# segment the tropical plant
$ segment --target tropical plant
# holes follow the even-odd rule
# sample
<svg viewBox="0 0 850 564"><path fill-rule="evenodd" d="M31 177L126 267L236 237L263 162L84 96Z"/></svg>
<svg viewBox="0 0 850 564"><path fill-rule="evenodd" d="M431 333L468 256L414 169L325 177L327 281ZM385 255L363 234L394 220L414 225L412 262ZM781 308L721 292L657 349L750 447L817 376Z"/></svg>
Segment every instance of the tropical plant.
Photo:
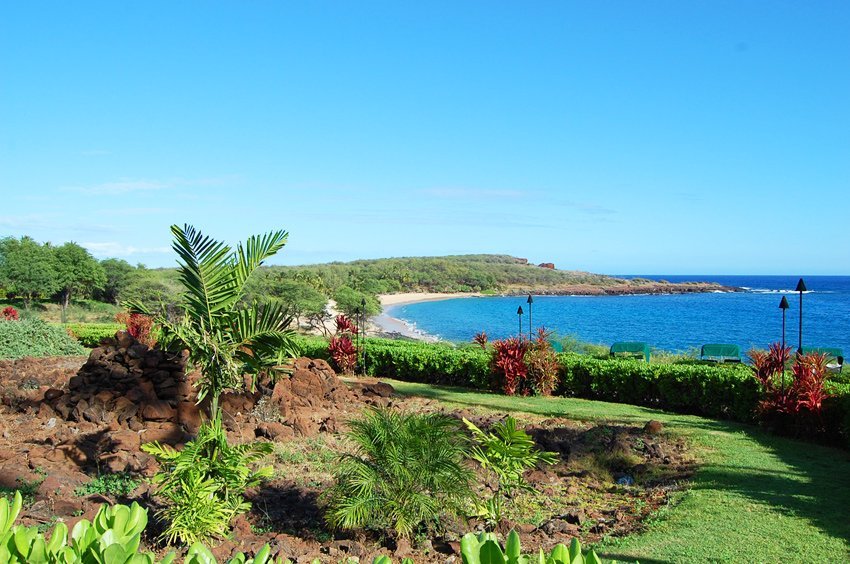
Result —
<svg viewBox="0 0 850 564"><path fill-rule="evenodd" d="M550 396L557 383L559 367L557 356L550 341L551 333L540 327L536 338L529 343L523 360L527 368L525 387L527 391L536 395Z"/></svg>
<svg viewBox="0 0 850 564"><path fill-rule="evenodd" d="M507 536L504 551L494 533L469 533L462 537L460 545L463 564L602 564L602 561L593 550L583 554L578 540L574 538L568 547L563 544L557 544L547 555L541 547L538 554L529 555L521 553L521 545L519 536L513 529ZM616 560L610 563L615 564Z"/></svg>
<svg viewBox="0 0 850 564"><path fill-rule="evenodd" d="M338 315L335 320L336 330L336 334L330 339L328 347L329 352L338 370L345 374L349 374L353 373L357 363L358 355L358 350L351 339L358 334L358 328L351 319L344 315Z"/></svg>
<svg viewBox="0 0 850 564"><path fill-rule="evenodd" d="M153 347L156 343L156 338L153 334L153 319L149 316L137 313L132 313L122 312L115 315L116 321L125 325L127 332L135 339L139 342L149 347Z"/></svg>
<svg viewBox="0 0 850 564"><path fill-rule="evenodd" d="M528 350L529 342L521 337L514 337L503 340L495 341L493 345L493 357L492 364L504 394L509 395L515 395L520 389L526 377L528 369L524 361L526 351Z"/></svg>
<svg viewBox="0 0 850 564"><path fill-rule="evenodd" d="M197 438L189 442L181 452L156 442L142 445L142 450L154 456L161 465L161 469L152 479L158 486L158 493L169 503L160 513L169 522L162 536L169 542L178 540L187 544L227 535L231 521L236 515L250 509L250 503L244 499L244 490L274 475L270 465L253 471L252 465L274 451L272 444L263 442L229 445L220 418L215 418L200 427Z"/></svg>
<svg viewBox="0 0 850 564"><path fill-rule="evenodd" d="M480 346L482 349L486 350L488 340L488 336L486 332L482 331L478 333L473 337L473 342Z"/></svg>
<svg viewBox="0 0 850 564"><path fill-rule="evenodd" d="M464 422L473 435L474 445L471 451L471 457L481 465L482 469L493 473L497 479L494 494L479 507L479 511L492 526L498 525L502 518L504 500L511 499L518 490L534 491L524 478L524 472L541 464L553 464L557 459L557 454L539 450L530 436L523 430L517 428L516 421L513 417L509 416L503 420L494 424L489 432L485 432L464 417Z"/></svg>
<svg viewBox="0 0 850 564"><path fill-rule="evenodd" d="M283 248L288 238L287 232L279 231L249 238L244 246L240 242L235 251L229 246L204 235L193 227L172 225L171 229L174 239L172 246L179 256L178 276L185 290L185 302L181 307L183 315L176 320L163 308L153 313L142 303L134 301L127 304L131 312L149 315L162 330L162 343L164 347L174 346L189 349L189 361L200 368L198 400L210 397L210 413L215 417L218 412L219 395L226 389L242 387L243 374L256 374L279 364L281 353L293 355L298 351L288 327L291 320L279 302L241 304L247 282L252 273L266 260Z"/></svg>
<svg viewBox="0 0 850 564"><path fill-rule="evenodd" d="M21 493L16 491L12 504L5 498L0 499L0 562L12 564L20 563L73 564L102 563L107 564L168 564L174 560L174 553L168 554L163 560L157 560L151 553L139 553L140 540L147 523L147 512L135 502L129 507L123 505L101 506L92 522L82 519L74 526L69 539L67 526L61 521L55 524L48 541L36 526L28 527L14 524L22 505Z"/></svg>
<svg viewBox="0 0 850 564"><path fill-rule="evenodd" d="M335 485L325 494L328 502L327 520L332 527L345 529L368 528L381 530L392 529L399 537L407 537L420 526L435 523L443 513L457 513L470 498L472 472L463 464L467 451L465 438L456 420L440 414L409 414L387 409L369 409L362 418L350 421L347 436L354 444L356 452L341 455L335 474Z"/></svg>

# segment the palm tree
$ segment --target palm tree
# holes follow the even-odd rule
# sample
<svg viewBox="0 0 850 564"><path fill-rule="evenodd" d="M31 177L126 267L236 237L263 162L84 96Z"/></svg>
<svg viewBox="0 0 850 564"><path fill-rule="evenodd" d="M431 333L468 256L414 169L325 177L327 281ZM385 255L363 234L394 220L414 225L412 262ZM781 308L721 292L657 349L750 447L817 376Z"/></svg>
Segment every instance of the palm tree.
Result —
<svg viewBox="0 0 850 564"><path fill-rule="evenodd" d="M198 402L210 397L210 416L217 419L219 412L219 396L224 390L243 386L242 374L255 374L279 365L284 357L296 356L297 350L292 331L287 328L291 320L281 302L243 304L245 285L250 276L265 260L274 255L286 244L288 234L283 230L249 238L245 244L238 244L236 250L203 234L190 225L173 225L171 229L174 239L172 247L180 257L178 273L185 290L182 316L178 319L169 316L163 306L158 312L152 312L139 302L127 302L127 307L133 312L152 316L163 332L161 341L164 347L175 346L188 349L190 362L200 369L202 377L198 385Z"/></svg>

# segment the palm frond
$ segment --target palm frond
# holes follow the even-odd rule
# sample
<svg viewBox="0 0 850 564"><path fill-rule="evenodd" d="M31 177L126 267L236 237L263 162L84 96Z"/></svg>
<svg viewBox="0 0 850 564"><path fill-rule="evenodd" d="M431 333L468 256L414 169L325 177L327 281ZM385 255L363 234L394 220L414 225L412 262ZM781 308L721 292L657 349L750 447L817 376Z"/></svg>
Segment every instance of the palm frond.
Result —
<svg viewBox="0 0 850 564"><path fill-rule="evenodd" d="M288 239L288 232L280 230L275 232L271 232L261 236L257 235L250 237L243 246L241 243L237 245L236 256L235 281L239 296L241 297L245 284L255 270L268 258L274 255L284 247Z"/></svg>
<svg viewBox="0 0 850 564"><path fill-rule="evenodd" d="M235 291L237 286L233 268L234 258L232 249L224 243L215 240L189 225L180 226L174 225L170 228L174 237L172 247L181 259L178 270L179 277L185 288L188 312L205 326L210 327L215 325L214 318L220 312L231 309L239 297Z"/></svg>

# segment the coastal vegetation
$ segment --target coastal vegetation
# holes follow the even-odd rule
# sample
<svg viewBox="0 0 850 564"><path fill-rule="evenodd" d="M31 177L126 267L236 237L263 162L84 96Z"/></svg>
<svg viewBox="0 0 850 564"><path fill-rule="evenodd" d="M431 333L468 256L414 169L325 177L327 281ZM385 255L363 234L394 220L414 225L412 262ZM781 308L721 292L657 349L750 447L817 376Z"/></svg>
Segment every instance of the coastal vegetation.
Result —
<svg viewBox="0 0 850 564"><path fill-rule="evenodd" d="M530 264L527 260L506 255L459 255L455 256L389 258L299 266L261 266L246 284L244 298L248 302L259 298L280 301L297 323L320 327L327 318L326 304L333 299L338 311L352 317L359 312L371 316L381 312L377 295L398 292L448 292L494 294L615 294L697 292L723 290L721 285L702 283L671 283L637 278L625 279L579 271L563 270ZM117 305L130 300L154 309L161 304L179 304L185 297L178 270L173 268L149 268L113 258L98 261L73 241L57 247L25 236L18 239L10 237L0 240L0 296L6 296L6 303L20 306L27 316L34 313L50 322L110 322L121 309Z"/></svg>

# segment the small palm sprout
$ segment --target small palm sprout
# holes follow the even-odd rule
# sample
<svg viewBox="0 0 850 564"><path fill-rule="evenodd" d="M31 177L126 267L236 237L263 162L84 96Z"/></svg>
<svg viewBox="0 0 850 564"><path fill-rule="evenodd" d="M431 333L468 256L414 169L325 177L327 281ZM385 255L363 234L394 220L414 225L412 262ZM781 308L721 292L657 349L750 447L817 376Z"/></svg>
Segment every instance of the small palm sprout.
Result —
<svg viewBox="0 0 850 564"><path fill-rule="evenodd" d="M343 455L335 472L336 484L326 493L329 503L327 519L331 526L344 529L367 528L382 530L391 529L400 537L409 537L418 527L436 522L443 513L458 513L471 496L470 482L473 473L464 465L467 441L456 420L440 414L408 414L386 409L370 409L362 418L350 422L348 437L356 446L356 453Z"/></svg>

